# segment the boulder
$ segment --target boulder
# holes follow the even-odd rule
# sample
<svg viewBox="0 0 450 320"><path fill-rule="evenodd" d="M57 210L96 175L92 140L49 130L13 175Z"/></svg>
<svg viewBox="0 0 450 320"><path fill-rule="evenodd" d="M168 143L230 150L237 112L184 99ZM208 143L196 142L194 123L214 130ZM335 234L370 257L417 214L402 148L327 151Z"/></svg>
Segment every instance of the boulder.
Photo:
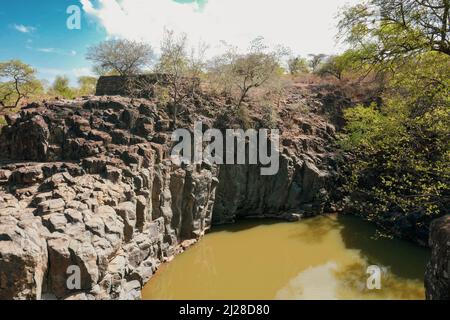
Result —
<svg viewBox="0 0 450 320"><path fill-rule="evenodd" d="M32 185L43 180L44 176L43 175L42 169L39 167L24 167L19 169L12 172L12 173L9 178L9 182L10 184L19 185Z"/></svg>
<svg viewBox="0 0 450 320"><path fill-rule="evenodd" d="M58 212L63 212L65 208L66 204L64 200L60 198L58 199L53 199L49 200L39 203L37 210L37 214L40 215L44 215L53 213Z"/></svg>
<svg viewBox="0 0 450 320"><path fill-rule="evenodd" d="M38 218L30 217L26 220L20 221L11 218L7 216L0 216L0 299L12 299L37 300L41 299L43 289L44 279L48 266L48 260L47 245L45 239L45 232Z"/></svg>

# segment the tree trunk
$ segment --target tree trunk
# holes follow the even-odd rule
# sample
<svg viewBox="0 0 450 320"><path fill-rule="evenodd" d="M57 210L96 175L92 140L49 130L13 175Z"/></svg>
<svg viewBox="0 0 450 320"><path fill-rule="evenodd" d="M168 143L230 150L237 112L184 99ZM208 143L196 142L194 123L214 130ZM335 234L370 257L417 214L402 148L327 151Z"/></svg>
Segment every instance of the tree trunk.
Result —
<svg viewBox="0 0 450 320"><path fill-rule="evenodd" d="M20 102L21 98L21 96L19 96L16 101L14 107L15 108L17 108Z"/></svg>
<svg viewBox="0 0 450 320"><path fill-rule="evenodd" d="M248 93L248 91L249 91L251 87L249 87L245 88L242 92L241 97L239 101L238 106L239 107L241 106Z"/></svg>
<svg viewBox="0 0 450 320"><path fill-rule="evenodd" d="M22 97L22 96L19 89L18 81L16 78L15 85L15 89L17 93L18 96L14 106L14 108L18 108L17 107L19 104Z"/></svg>

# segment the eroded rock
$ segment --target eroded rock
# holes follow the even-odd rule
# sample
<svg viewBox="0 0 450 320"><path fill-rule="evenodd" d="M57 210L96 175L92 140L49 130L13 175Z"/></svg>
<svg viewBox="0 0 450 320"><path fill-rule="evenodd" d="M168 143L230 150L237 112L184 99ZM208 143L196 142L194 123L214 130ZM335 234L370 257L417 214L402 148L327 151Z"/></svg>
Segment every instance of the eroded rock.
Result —
<svg viewBox="0 0 450 320"><path fill-rule="evenodd" d="M0 299L38 299L47 297L76 300L105 299L137 299L143 286L152 276L161 263L168 261L201 238L213 223L226 223L242 217L267 216L288 220L302 217L307 211L318 212L322 211L320 195L328 177L327 160L331 151L327 149L334 132L325 121L294 119L292 131L286 130L283 137L286 148L282 153L279 172L274 176L262 177L258 166L224 166L220 168L206 163L190 166L176 166L168 159L170 152L170 115L162 108L156 107L157 102L116 97L99 97L86 100L62 101L43 105L34 104L27 107L4 127L0 136L0 160L5 160L6 165L0 164ZM67 280L73 267L79 268L80 276L80 288L68 288ZM204 111L199 110L188 114L183 121L188 127L196 120L192 115ZM191 107L210 105L197 96ZM208 117L207 111L202 118L212 127L215 120ZM289 210L297 210L293 213L284 214Z"/></svg>

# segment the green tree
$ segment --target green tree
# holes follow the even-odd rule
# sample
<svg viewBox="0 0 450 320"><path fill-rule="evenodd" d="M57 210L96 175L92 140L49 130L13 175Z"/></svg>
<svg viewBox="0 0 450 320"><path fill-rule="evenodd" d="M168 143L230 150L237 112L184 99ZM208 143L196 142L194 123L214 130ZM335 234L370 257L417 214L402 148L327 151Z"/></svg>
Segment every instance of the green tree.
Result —
<svg viewBox="0 0 450 320"><path fill-rule="evenodd" d="M1 63L0 64L0 108L17 108L22 100L29 97L29 96L38 92L42 91L42 84L36 78L36 72L32 67L18 60L13 60Z"/></svg>
<svg viewBox="0 0 450 320"><path fill-rule="evenodd" d="M347 134L342 141L343 145L355 155L358 159L350 163L351 175L347 187L350 193L353 205L360 211L367 215L383 214L393 212L406 214L415 213L421 213L425 215L438 216L446 211L450 202L450 114L447 107L441 106L414 119L404 115L405 104L400 100L392 100L380 110L373 106L369 108L360 106L346 110L345 115L347 122Z"/></svg>
<svg viewBox="0 0 450 320"><path fill-rule="evenodd" d="M97 78L89 76L83 76L78 78L78 80L79 90L78 88L79 95L84 96L91 95L95 94L97 81Z"/></svg>
<svg viewBox="0 0 450 320"><path fill-rule="evenodd" d="M74 97L75 95L75 90L71 88L69 84L70 82L67 76L57 76L54 81L52 86L50 90L51 94L59 96L65 98L70 99Z"/></svg>
<svg viewBox="0 0 450 320"><path fill-rule="evenodd" d="M296 75L308 73L310 72L308 62L305 58L299 57L293 57L288 60L289 73L292 75Z"/></svg>
<svg viewBox="0 0 450 320"><path fill-rule="evenodd" d="M315 73L321 65L326 57L328 56L324 54L310 54L309 57L309 63L311 70Z"/></svg>
<svg viewBox="0 0 450 320"><path fill-rule="evenodd" d="M354 62L370 71L383 72L387 80L382 97L383 103L376 107L358 106L345 111L346 133L341 140L342 145L356 157L348 163L351 172L347 186L353 206L366 215L400 213L406 215L419 213L418 225L428 220L421 218L426 216L437 217L447 212L450 205L450 73L449 18L450 0L372 0L346 9L340 22L341 37L354 48L352 57Z"/></svg>
<svg viewBox="0 0 450 320"><path fill-rule="evenodd" d="M343 12L339 23L340 37L359 51L370 64L386 67L388 63L398 64L402 59L431 51L440 52L450 56L450 0L371 0L348 8Z"/></svg>
<svg viewBox="0 0 450 320"><path fill-rule="evenodd" d="M331 75L335 77L339 80L342 80L344 76L344 73L348 71L352 71L355 61L356 57L354 51L349 50L342 54L328 57L321 65L317 67L316 73L321 76Z"/></svg>

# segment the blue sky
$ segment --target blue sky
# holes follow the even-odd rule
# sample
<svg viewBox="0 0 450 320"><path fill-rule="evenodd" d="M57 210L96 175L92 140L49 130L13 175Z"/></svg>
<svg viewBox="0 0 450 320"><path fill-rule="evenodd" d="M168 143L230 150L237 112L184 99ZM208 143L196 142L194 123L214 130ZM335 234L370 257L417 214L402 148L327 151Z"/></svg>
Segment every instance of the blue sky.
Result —
<svg viewBox="0 0 450 320"><path fill-rule="evenodd" d="M67 7L74 4L79 5L79 1L75 0L0 0L2 4L0 8L0 41L3 45L0 49L0 61L12 59L19 59L31 65L39 71L39 78L51 80L58 74L65 74L73 79L78 75L89 73L89 64L84 58L87 46L106 38L106 31L87 15L82 15L82 30L69 30L66 26L66 21L68 17L66 13Z"/></svg>
<svg viewBox="0 0 450 320"><path fill-rule="evenodd" d="M74 85L78 76L91 74L91 64L85 60L85 54L88 47L109 37L119 37L147 42L153 46L157 52L165 28L171 29L178 33L183 32L187 34L193 47L201 41L210 44L209 57L222 52L224 41L245 50L250 40L262 35L269 45L283 45L291 48L293 53L305 56L310 53L335 53L337 50L334 39L336 31L334 18L339 7L347 3L353 4L358 0L168 0L0 0L0 61L19 59L31 65L38 70L38 78L51 81L58 75L68 75ZM68 15L65 10L72 5L78 5L82 11L82 30L69 30L66 26Z"/></svg>

